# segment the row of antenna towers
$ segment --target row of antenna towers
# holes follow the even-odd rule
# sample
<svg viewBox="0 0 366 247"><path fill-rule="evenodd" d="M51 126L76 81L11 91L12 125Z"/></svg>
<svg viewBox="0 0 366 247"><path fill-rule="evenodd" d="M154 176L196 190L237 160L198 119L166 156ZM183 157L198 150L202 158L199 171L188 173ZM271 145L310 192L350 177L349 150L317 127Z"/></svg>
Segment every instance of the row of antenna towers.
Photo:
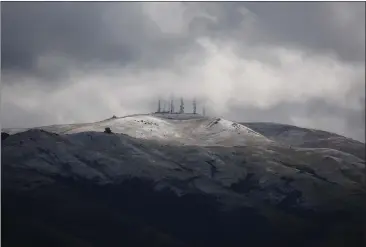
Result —
<svg viewBox="0 0 366 247"><path fill-rule="evenodd" d="M158 100L158 108L156 113L162 113L179 114L183 114L185 113L184 109L184 100L182 96L180 99L180 107L178 112L175 111L174 105L174 101L172 98L169 103L167 107L167 101L163 100L163 105L161 99ZM193 99L192 103L193 107L193 114L197 114L197 104L196 99ZM206 115L205 106L203 106L202 109L202 115L204 116Z"/></svg>

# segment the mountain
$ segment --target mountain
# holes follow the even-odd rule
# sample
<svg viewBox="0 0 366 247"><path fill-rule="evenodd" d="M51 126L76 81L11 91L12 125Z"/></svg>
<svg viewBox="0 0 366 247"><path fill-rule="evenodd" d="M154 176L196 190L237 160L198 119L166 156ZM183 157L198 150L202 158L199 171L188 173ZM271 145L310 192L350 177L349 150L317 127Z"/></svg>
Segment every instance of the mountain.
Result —
<svg viewBox="0 0 366 247"><path fill-rule="evenodd" d="M2 140L2 245L8 246L234 246L363 246L363 237L366 196L364 144L334 134L324 135L320 132L294 127L263 123L238 123L220 118L203 117L197 114L143 114L109 119L94 123L46 126L32 129L2 129L4 133L11 134ZM110 128L113 133L104 133L105 128Z"/></svg>
<svg viewBox="0 0 366 247"><path fill-rule="evenodd" d="M336 134L320 130L303 128L289 125L272 123L254 122L248 123L240 123L258 132L272 140L274 140L279 143L282 143L293 146L315 148L329 148L346 152L352 154L365 160L365 144L355 140Z"/></svg>

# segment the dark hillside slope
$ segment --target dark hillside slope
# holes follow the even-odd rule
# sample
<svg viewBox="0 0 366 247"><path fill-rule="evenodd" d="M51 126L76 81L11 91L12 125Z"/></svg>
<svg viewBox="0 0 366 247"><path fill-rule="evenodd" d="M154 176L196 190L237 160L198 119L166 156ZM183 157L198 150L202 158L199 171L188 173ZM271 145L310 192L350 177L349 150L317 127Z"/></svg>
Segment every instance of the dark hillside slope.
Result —
<svg viewBox="0 0 366 247"><path fill-rule="evenodd" d="M365 161L353 155L332 150L311 149L303 151L276 144L245 146L208 146L174 145L152 140L137 139L124 134L112 134L93 132L82 132L68 135L52 133L41 130L30 130L9 136L2 143L2 208L2 246L9 246L162 246L195 246L199 247L280 246L363 246L364 217L366 213Z"/></svg>
<svg viewBox="0 0 366 247"><path fill-rule="evenodd" d="M298 127L289 125L273 123L257 122L245 122L240 123L254 130L272 140L288 145L300 147L313 148L329 148L341 151L352 154L364 160L365 158L365 143L364 143L332 133L320 130L316 130Z"/></svg>

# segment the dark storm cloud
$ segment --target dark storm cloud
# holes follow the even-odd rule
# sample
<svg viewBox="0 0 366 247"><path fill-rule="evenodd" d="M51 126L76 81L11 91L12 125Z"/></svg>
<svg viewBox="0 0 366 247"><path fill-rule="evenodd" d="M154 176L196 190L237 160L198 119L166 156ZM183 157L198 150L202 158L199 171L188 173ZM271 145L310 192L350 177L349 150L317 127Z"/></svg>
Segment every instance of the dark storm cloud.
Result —
<svg viewBox="0 0 366 247"><path fill-rule="evenodd" d="M96 29L100 31L97 9L98 4L94 4L84 9L79 3L59 3L53 2L39 3L21 3L3 3L2 14L2 65L4 69L18 69L28 71L34 69L36 60L39 56L49 52L62 52L69 56L88 56L89 44L98 43L100 36L93 31Z"/></svg>
<svg viewBox="0 0 366 247"><path fill-rule="evenodd" d="M182 35L169 34L161 32L154 22L146 16L141 3L103 3L95 2L91 3L69 2L41 2L33 3L29 2L13 3L8 2L2 4L2 68L36 72L41 75L50 73L37 69L37 62L39 57L48 54L75 60L79 62L116 62L123 65L135 62L149 66L166 66L172 62L173 54L184 53L194 45L192 39L199 35L208 35L216 38L231 39L236 38L239 43L241 38L260 43L282 42L299 45L323 51L333 51L343 58L358 61L364 61L364 33L359 34L360 30L364 30L364 21L365 11L362 3L350 3L343 8L342 3L182 3L188 10L199 8L203 12L215 18L216 21L201 15L186 21L190 28L188 34ZM336 12L331 10L332 5L334 10L343 9L344 15L352 15L344 22L334 22ZM256 33L243 28L243 22L250 21L250 18L255 18ZM254 13L242 13L245 8ZM62 74L63 68L57 68L58 72ZM357 35L362 36L363 40L357 39Z"/></svg>
<svg viewBox="0 0 366 247"><path fill-rule="evenodd" d="M236 2L226 3L198 3L197 5L208 14L215 17L216 21L205 18L196 18L191 23L192 31L197 30L213 37L220 39L233 39L240 44L245 40L248 44L275 44L288 46L301 47L309 52L334 53L342 59L349 61L363 62L365 58L365 3L327 2L318 3L312 2L248 2L244 3ZM248 22L250 23L255 30L248 27Z"/></svg>
<svg viewBox="0 0 366 247"><path fill-rule="evenodd" d="M316 2L287 2L277 3L273 2L263 3L252 3L246 3L246 7L256 15L260 17L258 24L272 38L270 42L284 43L288 45L302 46L322 52L334 52L343 59L354 61L365 61L365 3L359 2Z"/></svg>
<svg viewBox="0 0 366 247"><path fill-rule="evenodd" d="M113 114L120 115L133 113L154 111L156 107L153 101L165 91L186 96L193 95L209 99L216 112L234 120L253 121L271 121L301 125L333 131L356 138L364 130L365 44L365 14L364 3L255 3L223 2L219 3L187 2L153 3L131 2L5 2L1 4L1 29L2 117L2 124L6 127L100 120Z"/></svg>
<svg viewBox="0 0 366 247"><path fill-rule="evenodd" d="M158 65L167 66L175 53L184 52L187 47L185 38L179 39L173 35L161 33L159 29L145 14L140 3L102 3L94 2L90 3L70 2L33 2L11 3L2 3L2 70L11 70L26 73L33 73L37 76L49 78L56 77L69 69L66 64L63 68L58 61L54 69L49 67L44 70L38 67L40 57L47 56L75 61L80 67L85 63L117 63L122 66L134 63L138 63L144 66L153 67Z"/></svg>

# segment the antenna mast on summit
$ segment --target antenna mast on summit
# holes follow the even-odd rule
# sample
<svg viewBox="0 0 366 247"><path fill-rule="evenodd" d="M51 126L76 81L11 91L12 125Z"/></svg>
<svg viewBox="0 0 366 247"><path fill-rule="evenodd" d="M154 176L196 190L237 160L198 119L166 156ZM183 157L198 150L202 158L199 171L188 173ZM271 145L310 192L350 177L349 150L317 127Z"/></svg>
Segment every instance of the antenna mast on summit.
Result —
<svg viewBox="0 0 366 247"><path fill-rule="evenodd" d="M163 108L162 112L165 113L166 109L166 102L167 101L163 100Z"/></svg>
<svg viewBox="0 0 366 247"><path fill-rule="evenodd" d="M193 114L196 114L196 100L194 97L193 104Z"/></svg>
<svg viewBox="0 0 366 247"><path fill-rule="evenodd" d="M157 113L160 113L161 111L161 100L159 97L158 102L158 108Z"/></svg>
<svg viewBox="0 0 366 247"><path fill-rule="evenodd" d="M174 113L174 98L175 97L171 96L170 105L170 113Z"/></svg>
<svg viewBox="0 0 366 247"><path fill-rule="evenodd" d="M183 97L181 97L180 111L180 113L184 113L184 104Z"/></svg>

